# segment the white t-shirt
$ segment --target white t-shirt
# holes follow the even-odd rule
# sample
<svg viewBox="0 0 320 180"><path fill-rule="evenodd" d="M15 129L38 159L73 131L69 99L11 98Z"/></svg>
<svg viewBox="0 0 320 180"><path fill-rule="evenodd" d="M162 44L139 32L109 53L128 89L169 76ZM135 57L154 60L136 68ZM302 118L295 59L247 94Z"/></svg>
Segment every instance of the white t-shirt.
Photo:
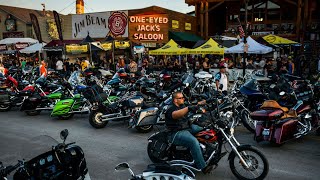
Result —
<svg viewBox="0 0 320 180"><path fill-rule="evenodd" d="M60 60L59 59L56 63L56 70L63 70L63 62Z"/></svg>

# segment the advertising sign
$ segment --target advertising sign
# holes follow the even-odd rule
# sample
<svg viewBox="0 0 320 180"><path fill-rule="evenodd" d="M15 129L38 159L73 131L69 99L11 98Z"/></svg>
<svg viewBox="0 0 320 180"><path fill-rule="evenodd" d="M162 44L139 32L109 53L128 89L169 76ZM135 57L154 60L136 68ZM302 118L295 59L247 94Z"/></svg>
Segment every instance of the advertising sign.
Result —
<svg viewBox="0 0 320 180"><path fill-rule="evenodd" d="M165 14L154 14L152 15L142 15L130 16L129 20L130 22L129 28L130 40L137 43L146 42L155 42L160 43L167 42L168 40L168 21L169 23L168 16Z"/></svg>
<svg viewBox="0 0 320 180"><path fill-rule="evenodd" d="M120 49L125 49L130 47L130 42L128 41L115 41L114 44L115 44L115 48Z"/></svg>
<svg viewBox="0 0 320 180"><path fill-rule="evenodd" d="M172 20L172 28L174 29L178 29L179 27L179 21L175 20Z"/></svg>
<svg viewBox="0 0 320 180"><path fill-rule="evenodd" d="M88 46L86 45L66 45L66 52L69 53L74 53L72 54L77 53L83 53L88 52Z"/></svg>
<svg viewBox="0 0 320 180"><path fill-rule="evenodd" d="M27 43L16 43L15 45L15 49L19 50L22 49L23 49L29 46L29 44Z"/></svg>
<svg viewBox="0 0 320 180"><path fill-rule="evenodd" d="M123 37L128 37L128 11L117 11L111 12L112 11L108 12L94 13L82 14L72 15L72 38L77 39L81 39L85 38L88 34L93 38L103 38L111 34L114 37L120 36Z"/></svg>
<svg viewBox="0 0 320 180"><path fill-rule="evenodd" d="M185 23L185 30L191 30L192 26L191 23Z"/></svg>
<svg viewBox="0 0 320 180"><path fill-rule="evenodd" d="M101 45L100 45L105 51L113 49L112 48L112 43L101 43Z"/></svg>

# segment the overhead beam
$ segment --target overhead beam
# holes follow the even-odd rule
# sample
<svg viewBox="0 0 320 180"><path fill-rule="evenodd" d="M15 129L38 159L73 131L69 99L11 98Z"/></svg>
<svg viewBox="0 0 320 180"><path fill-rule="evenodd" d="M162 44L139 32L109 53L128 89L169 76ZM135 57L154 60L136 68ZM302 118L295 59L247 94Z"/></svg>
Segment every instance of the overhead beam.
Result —
<svg viewBox="0 0 320 180"><path fill-rule="evenodd" d="M223 4L225 1L226 0L223 0L217 4L209 9L201 12L203 14L211 11Z"/></svg>

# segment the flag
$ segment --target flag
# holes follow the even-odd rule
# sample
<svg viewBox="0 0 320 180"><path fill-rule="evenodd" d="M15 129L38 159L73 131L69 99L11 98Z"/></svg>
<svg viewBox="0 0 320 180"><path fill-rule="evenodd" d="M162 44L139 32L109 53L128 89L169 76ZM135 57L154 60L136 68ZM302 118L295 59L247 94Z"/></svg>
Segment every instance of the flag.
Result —
<svg viewBox="0 0 320 180"><path fill-rule="evenodd" d="M238 31L241 38L243 38L245 35L245 33L241 25L240 25L236 28L238 28Z"/></svg>
<svg viewBox="0 0 320 180"><path fill-rule="evenodd" d="M43 43L41 33L38 20L35 14L31 13L30 14L30 18L32 23L33 29L34 27L35 34L40 44L42 41Z"/></svg>
<svg viewBox="0 0 320 180"><path fill-rule="evenodd" d="M59 15L56 11L53 11L55 21L57 29L59 35L59 39L62 40L63 40L62 30L61 23Z"/></svg>

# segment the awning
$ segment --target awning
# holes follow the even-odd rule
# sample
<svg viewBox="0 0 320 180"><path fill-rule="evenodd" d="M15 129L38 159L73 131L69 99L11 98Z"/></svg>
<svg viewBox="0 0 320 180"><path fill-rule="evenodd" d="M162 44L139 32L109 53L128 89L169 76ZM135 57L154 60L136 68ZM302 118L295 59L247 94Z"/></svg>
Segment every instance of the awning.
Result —
<svg viewBox="0 0 320 180"><path fill-rule="evenodd" d="M34 53L38 51L42 52L42 48L47 44L45 43L37 43L32 45L28 47L27 47L24 49L20 50L20 53L25 53L29 54L30 53Z"/></svg>
<svg viewBox="0 0 320 180"><path fill-rule="evenodd" d="M266 35L268 36L264 36L263 39L269 43L275 45L293 45L298 44L300 43L284 38L279 36L273 35Z"/></svg>
<svg viewBox="0 0 320 180"><path fill-rule="evenodd" d="M169 42L162 47L158 49L154 50L151 50L149 51L149 55L177 55L186 54L187 50L189 50L189 49L181 47L173 40L171 39Z"/></svg>
<svg viewBox="0 0 320 180"><path fill-rule="evenodd" d="M188 50L188 54L204 54L202 55L208 54L212 54L223 55L224 53L224 49L223 47L219 47L219 44L216 42L211 38L207 41L207 42L198 47L197 48Z"/></svg>
<svg viewBox="0 0 320 180"><path fill-rule="evenodd" d="M200 40L202 40L202 38L194 34L189 33L185 32L177 32L169 31L169 39L173 39L175 41L183 41L196 42Z"/></svg>

